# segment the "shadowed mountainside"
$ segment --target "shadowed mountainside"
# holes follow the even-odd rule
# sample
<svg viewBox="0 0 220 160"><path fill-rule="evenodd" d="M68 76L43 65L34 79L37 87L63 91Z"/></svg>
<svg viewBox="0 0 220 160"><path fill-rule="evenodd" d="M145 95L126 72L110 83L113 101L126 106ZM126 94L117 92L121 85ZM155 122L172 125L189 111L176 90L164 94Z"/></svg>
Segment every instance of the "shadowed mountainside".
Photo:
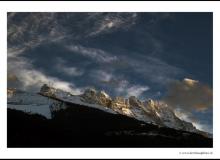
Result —
<svg viewBox="0 0 220 160"><path fill-rule="evenodd" d="M167 128L145 123L129 117L118 114L111 114L97 109L75 104L67 104L68 107L53 113L52 119L47 119L41 115L24 113L25 112L9 109L8 110L8 147L212 147L213 140L205 137L201 135L184 131Z"/></svg>

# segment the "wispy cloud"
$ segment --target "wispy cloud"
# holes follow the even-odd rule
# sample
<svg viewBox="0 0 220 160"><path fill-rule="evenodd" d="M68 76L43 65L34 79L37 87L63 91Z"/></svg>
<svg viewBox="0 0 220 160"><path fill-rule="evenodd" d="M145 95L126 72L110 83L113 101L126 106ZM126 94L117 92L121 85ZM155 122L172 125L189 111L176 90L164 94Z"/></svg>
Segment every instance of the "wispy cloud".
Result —
<svg viewBox="0 0 220 160"><path fill-rule="evenodd" d="M167 63L160 59L151 57L152 56L143 56L137 55L133 58L134 57L125 57L127 56L120 57L119 65L121 67L120 65L124 65L129 69L126 69L131 71L129 72L137 73L142 79L143 80L150 81L154 83L156 83L160 85L164 85L164 86L171 81L178 75L180 75L184 73L184 70Z"/></svg>
<svg viewBox="0 0 220 160"><path fill-rule="evenodd" d="M70 38L75 40L98 35L115 31L119 29L125 29L134 24L136 20L137 14L135 13L89 13L59 13L53 12L49 13L16 13L12 12L8 14L8 32L7 30L8 38L8 46L11 47L14 45L17 47L23 47L27 46L31 47L43 42L46 43L53 41L61 40L66 38ZM14 22L15 19L19 19L19 21ZM79 16L81 17L79 21Z"/></svg>
<svg viewBox="0 0 220 160"><path fill-rule="evenodd" d="M74 85L74 83L70 83L66 81L58 79L59 78L48 76L41 71L34 68L30 60L17 56L12 56L14 57L10 57L8 63L8 73L9 75L12 74L16 76L19 82L20 83L16 86L12 86L23 90L38 91L43 84L50 84L57 88L65 90L70 92L74 94L81 94L84 88L79 88Z"/></svg>
<svg viewBox="0 0 220 160"><path fill-rule="evenodd" d="M68 50L73 52L77 54L81 54L82 55L90 58L96 61L103 63L109 63L117 60L117 56L114 56L100 49L92 48L85 47L80 45L70 45L65 47L67 48L65 49L69 49Z"/></svg>
<svg viewBox="0 0 220 160"><path fill-rule="evenodd" d="M135 96L140 98L140 97L144 92L149 90L150 88L149 86L145 85L133 84L129 82L129 80L124 78L123 75L117 75L112 72L108 72L103 70L96 70L92 72L90 76L96 80L100 85L107 86L113 89L116 95L124 96L126 97Z"/></svg>
<svg viewBox="0 0 220 160"><path fill-rule="evenodd" d="M147 92L150 88L149 86L139 85L130 84L127 80L121 80L123 81L119 81L119 84L117 88L115 88L115 90L118 94L119 95L123 95L128 98L128 97L133 96L140 98L142 97L140 97L146 90Z"/></svg>
<svg viewBox="0 0 220 160"><path fill-rule="evenodd" d="M133 96L137 97L141 96L142 93L149 90L150 88L147 86L135 85L133 86L132 86L128 88L127 87L126 93L127 91L127 95L128 97Z"/></svg>
<svg viewBox="0 0 220 160"><path fill-rule="evenodd" d="M55 66L57 72L63 73L69 76L82 76L84 73L83 69L80 69L76 67L72 66L67 66L66 62L62 59L60 58L57 59L56 68Z"/></svg>
<svg viewBox="0 0 220 160"><path fill-rule="evenodd" d="M89 35L90 36L95 36L101 34L112 32L120 28L121 29L126 29L130 27L136 23L137 17L137 13L121 13L117 12L119 13L107 14L100 19L96 19L97 22L96 23L94 29L93 27L94 32L93 30ZM103 13L98 14L101 15L103 15Z"/></svg>
<svg viewBox="0 0 220 160"><path fill-rule="evenodd" d="M96 70L92 72L90 76L94 77L95 78L99 78L97 79L101 82L108 82L114 78L113 74L105 71L103 70Z"/></svg>

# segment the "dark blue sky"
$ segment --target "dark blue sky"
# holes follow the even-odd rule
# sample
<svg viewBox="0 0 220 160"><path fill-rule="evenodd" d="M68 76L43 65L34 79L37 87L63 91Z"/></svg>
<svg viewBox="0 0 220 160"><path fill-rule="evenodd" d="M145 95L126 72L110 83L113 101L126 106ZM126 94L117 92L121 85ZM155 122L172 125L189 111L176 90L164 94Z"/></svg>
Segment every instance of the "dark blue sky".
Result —
<svg viewBox="0 0 220 160"><path fill-rule="evenodd" d="M20 87L30 90L37 89L44 83L51 83L57 87L68 89L76 93L83 91L86 87L94 87L100 90L103 89L112 96L129 96L134 95L142 99L151 98L160 99L166 95L167 91L167 86L174 81L181 81L185 78L193 79L212 88L213 82L213 78L212 67L213 63L212 34L213 26L212 13L152 13L147 13L26 13L8 14L8 70L9 74L15 74L21 82ZM212 125L212 109L209 107L207 111L192 113L202 122L201 115L208 116L206 123Z"/></svg>

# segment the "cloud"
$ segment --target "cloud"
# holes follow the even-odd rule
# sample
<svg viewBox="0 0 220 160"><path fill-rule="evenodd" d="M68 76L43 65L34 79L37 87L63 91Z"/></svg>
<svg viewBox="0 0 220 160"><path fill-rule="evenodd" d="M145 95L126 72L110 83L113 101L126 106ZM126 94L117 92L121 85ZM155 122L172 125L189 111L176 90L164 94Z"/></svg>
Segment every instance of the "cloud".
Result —
<svg viewBox="0 0 220 160"><path fill-rule="evenodd" d="M118 61L120 67L124 67L127 66L126 72L128 72L137 73L135 74L141 78L141 79L146 81L150 81L155 84L156 83L164 86L171 81L178 75L180 75L184 73L184 70L167 63L160 59L145 55L136 55L133 57L124 56L122 57L118 57L121 59ZM121 65L125 65L126 66L121 66Z"/></svg>
<svg viewBox="0 0 220 160"><path fill-rule="evenodd" d="M150 88L147 86L134 85L134 86L128 88L126 92L127 92L127 95L128 97L133 96L138 97L144 92L149 90Z"/></svg>
<svg viewBox="0 0 220 160"><path fill-rule="evenodd" d="M112 88L116 88L118 90L122 89L124 87L128 86L129 82L123 78L123 75L118 76L117 74L117 76L112 72L105 70L95 70L90 73L90 76L100 83L104 85Z"/></svg>
<svg viewBox="0 0 220 160"><path fill-rule="evenodd" d="M137 13L92 13L59 13L53 12L49 13L20 13L10 12L7 17L8 23L8 45L11 46L15 45L20 46L33 46L43 42L46 43L50 41L54 41L59 40L66 38L70 38L76 40L80 39L94 36L115 31L120 28L120 29L124 29L128 28L134 24L137 18Z"/></svg>
<svg viewBox="0 0 220 160"><path fill-rule="evenodd" d="M117 12L119 13L110 13L104 14L102 13L96 14L96 17L100 17L98 18L100 19L96 18L96 22L94 26L92 31L87 35L89 36L94 36L106 33L109 33L115 31L120 28L120 29L124 29L122 30L129 28L135 24L137 19L137 13L121 13ZM90 17L93 18L95 17Z"/></svg>
<svg viewBox="0 0 220 160"><path fill-rule="evenodd" d="M104 86L107 86L111 88L115 88L120 89L122 87L124 87L128 85L128 81L123 79L123 75L115 75L114 72L110 72L112 71L97 69L99 70L92 70L89 75L90 77L100 84Z"/></svg>
<svg viewBox="0 0 220 160"><path fill-rule="evenodd" d="M149 90L150 88L149 86L139 85L135 85L131 84L126 80L120 80L122 81L118 81L118 87L115 88L116 93L119 95L123 95L128 98L128 97L133 96L134 96L138 98L140 98L140 97L144 92Z"/></svg>
<svg viewBox="0 0 220 160"><path fill-rule="evenodd" d="M178 80L171 82L169 86L168 85L168 90L167 94L163 100L170 105L174 107L180 107L184 109L189 111L192 110L203 111L213 106L213 93L212 89L208 86L197 81L185 78L183 81L178 81Z"/></svg>
<svg viewBox="0 0 220 160"><path fill-rule="evenodd" d="M149 90L150 88L150 87L145 85L133 84L128 81L128 80L123 77L123 75L115 75L114 73L105 71L103 70L96 70L92 72L90 76L95 79L96 82L102 82L99 84L103 86L107 87L106 86L114 90L115 94L119 96L123 96L128 97L133 96L140 97L144 92Z"/></svg>
<svg viewBox="0 0 220 160"><path fill-rule="evenodd" d="M98 78L99 81L104 82L108 82L113 78L113 74L107 72L102 70L96 70L92 72L91 75L92 77L97 78Z"/></svg>
<svg viewBox="0 0 220 160"><path fill-rule="evenodd" d="M67 74L65 75L74 76L80 76L84 73L78 69L79 68L73 67L68 67L62 66L58 66L60 72Z"/></svg>
<svg viewBox="0 0 220 160"><path fill-rule="evenodd" d="M117 56L113 56L110 54L100 49L92 48L85 47L81 45L69 45L64 48L68 49L70 51L75 52L73 53L84 55L82 56L88 57L98 62L105 63L109 63L117 60Z"/></svg>
<svg viewBox="0 0 220 160"><path fill-rule="evenodd" d="M63 73L69 76L81 76L85 73L84 72L83 70L76 67L70 66L72 67L67 66L65 61L63 59L59 58L57 60L56 67L55 67L58 72Z"/></svg>
<svg viewBox="0 0 220 160"><path fill-rule="evenodd" d="M24 71L20 72L19 77L19 79L23 82L23 86L26 88L35 86L34 87L40 88L44 83L51 84L55 87L61 88L69 91L71 90L71 86L70 84L63 81L61 81L55 78L45 76L42 72L32 69L33 70L24 69Z"/></svg>
<svg viewBox="0 0 220 160"><path fill-rule="evenodd" d="M67 49L75 54L79 54L96 62L101 63L108 63L110 70L122 70L123 66L129 66L124 68L128 73L130 68L132 72L136 74L144 80L163 85L167 83L177 74L183 72L178 68L166 63L161 60L144 55L142 58L137 54L129 59L130 53L127 53L125 57L118 55L114 55L114 52L111 53L101 49L88 47L77 44L72 44L68 45L64 42L70 42L68 38L75 41L81 39L85 39L89 37L111 32L121 29L124 30L129 28L135 24L141 14L137 13L15 13L9 13L8 16L8 37L8 48L9 52L8 55L26 53L25 51L46 43L57 41L60 42L56 44L62 45ZM59 66L59 71L71 76L80 76L83 71L75 66L68 66ZM161 50L161 42L153 36L151 35L152 42L155 50ZM150 15L151 19L167 17L170 14L155 14L151 13ZM13 19L22 17L21 21L15 23ZM112 84L118 83L116 79L112 79Z"/></svg>
<svg viewBox="0 0 220 160"><path fill-rule="evenodd" d="M115 89L116 91L119 95L125 93L126 93L127 96L127 92L126 92L130 84L129 84L128 80L118 80L117 83L117 85Z"/></svg>
<svg viewBox="0 0 220 160"><path fill-rule="evenodd" d="M43 84L47 83L53 85L53 87L68 91L74 94L81 94L84 89L85 88L80 88L75 86L74 83L70 83L59 79L58 78L45 75L42 71L38 70L35 69L32 64L32 61L28 59L21 57L20 57L15 54L12 56L8 57L8 69L7 71L9 76L8 77L8 87L13 87L24 90L33 91L37 92ZM15 79L16 76L16 81Z"/></svg>
<svg viewBox="0 0 220 160"><path fill-rule="evenodd" d="M54 35L50 33L55 29L56 25L54 25L56 22L54 18L55 17L55 13L8 13L8 28L7 32L8 42L8 48L10 49L11 47L17 50L18 49L25 49L37 46L42 43L52 39L58 37L58 35ZM15 24L14 20L19 19L19 21L17 20ZM56 33L61 33L57 31Z"/></svg>
<svg viewBox="0 0 220 160"><path fill-rule="evenodd" d="M151 88L148 86L141 85L137 85L131 84L128 80L122 79L123 80L115 79L111 79L113 80L109 80L108 83L109 85L110 83L111 87L114 87L116 94L117 95L123 96L122 95L128 98L128 97L132 96L136 96L136 97L140 98L140 97L144 92L149 90Z"/></svg>
<svg viewBox="0 0 220 160"><path fill-rule="evenodd" d="M17 77L18 77L19 81L22 82L22 88L26 90L30 90L39 91L40 87L44 84L49 84L56 88L64 90L70 92L74 94L78 94L82 93L83 89L77 88L71 83L64 81L58 79L58 78L47 76L41 72L34 69L28 70L30 69L26 69L22 68L24 69L19 73Z"/></svg>

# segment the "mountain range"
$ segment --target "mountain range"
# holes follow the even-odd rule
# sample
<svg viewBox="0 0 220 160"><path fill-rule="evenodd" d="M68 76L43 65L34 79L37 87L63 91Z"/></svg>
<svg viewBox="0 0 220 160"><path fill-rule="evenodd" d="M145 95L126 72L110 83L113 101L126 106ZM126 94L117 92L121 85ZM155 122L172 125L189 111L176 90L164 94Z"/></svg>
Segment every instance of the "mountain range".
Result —
<svg viewBox="0 0 220 160"><path fill-rule="evenodd" d="M213 137L209 133L198 130L193 124L180 119L175 113L172 108L165 103L164 102L150 99L143 101L140 100L134 96L130 96L129 98L120 97L116 97L112 98L104 91L96 91L95 89L91 88L86 89L84 93L79 95L74 95L68 92L48 86L49 85L45 84L41 87L40 93L30 93L14 89L8 89L8 108L22 109L31 112L38 112L41 108L40 114L46 114L46 118L51 118L55 112L67 107L64 103L60 103L60 101L68 103L76 104L94 108L113 114L119 114L127 116L146 123L156 125L160 127L165 127L172 128L178 130L186 131L201 134L207 137Z"/></svg>

